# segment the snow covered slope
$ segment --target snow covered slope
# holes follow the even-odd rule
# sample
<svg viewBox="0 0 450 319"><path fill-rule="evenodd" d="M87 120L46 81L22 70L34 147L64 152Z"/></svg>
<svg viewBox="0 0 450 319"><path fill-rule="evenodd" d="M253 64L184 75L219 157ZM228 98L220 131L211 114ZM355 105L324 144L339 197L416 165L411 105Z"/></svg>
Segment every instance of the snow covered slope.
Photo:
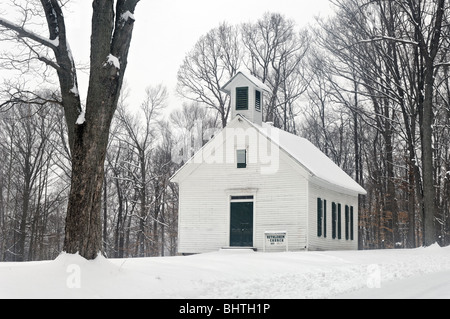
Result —
<svg viewBox="0 0 450 319"><path fill-rule="evenodd" d="M345 251L315 252L264 253L245 250L224 250L212 253L183 257L137 258L133 259L108 259L100 257L93 261L88 261L77 255L62 254L53 261L14 263L0 263L0 298L202 298L250 299L261 298L408 298L450 298L450 247L442 248L434 245L428 248L421 248L406 250Z"/></svg>

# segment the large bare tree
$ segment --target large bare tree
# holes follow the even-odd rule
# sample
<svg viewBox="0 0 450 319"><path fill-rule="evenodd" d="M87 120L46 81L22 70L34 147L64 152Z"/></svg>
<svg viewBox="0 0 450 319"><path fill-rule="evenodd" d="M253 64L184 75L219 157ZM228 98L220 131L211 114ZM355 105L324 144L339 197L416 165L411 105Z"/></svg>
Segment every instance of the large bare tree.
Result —
<svg viewBox="0 0 450 319"><path fill-rule="evenodd" d="M307 88L309 80L305 79L304 58L309 48L310 39L306 30L296 31L296 22L278 13L267 13L255 23L246 23L241 26L243 42L246 51L245 64L250 71L271 88L270 99L265 107L263 120L273 122L276 126L295 133L294 112L294 105Z"/></svg>
<svg viewBox="0 0 450 319"><path fill-rule="evenodd" d="M91 35L90 75L85 110L83 110L78 89L77 71L66 34L66 26L63 10L68 1L58 0L42 0L34 2L33 10L23 10L24 13L33 13L44 16L48 32L48 38L29 30L27 23L28 19L25 15L19 23L0 17L0 25L9 30L13 37L27 46L32 56L55 70L59 81L60 96L67 126L72 163L71 187L68 204L65 229L64 252L77 253L88 259L93 259L102 251L101 212L102 185L104 176L104 162L112 117L116 109L123 81L134 24L134 11L139 0L96 0L92 2L93 9ZM53 55L41 55L38 47L48 49ZM24 8L29 5L26 1L15 1L15 5Z"/></svg>
<svg viewBox="0 0 450 319"><path fill-rule="evenodd" d="M333 0L339 13L330 23L321 25L328 35L321 42L321 46L327 49L333 59L331 72L355 84L341 90L360 95L360 102L357 108L350 103L346 103L350 111L359 113L362 121L376 128L376 140L381 137L380 144L373 143L373 154L381 157L383 166L373 161L373 189L380 193L382 211L386 224L377 228L392 233L390 246L403 244L400 236L408 220L408 246L415 246L416 240L427 246L438 240L442 243L441 235L437 236L437 224L444 224L446 212L439 208L441 171L443 167L439 160L444 152L440 142L441 135L438 129L446 127L444 114L445 106L439 94L444 96L445 70L448 64L448 0L401 1L397 0L382 1L358 0ZM402 190L399 186L402 172L398 162L401 152L406 160L405 180L408 200L403 201ZM420 215L415 212L420 206ZM337 94L338 100L343 101Z"/></svg>
<svg viewBox="0 0 450 319"><path fill-rule="evenodd" d="M230 109L230 105L229 96L220 90L227 80L234 76L239 68L241 63L241 50L238 29L223 22L218 28L213 29L199 39L192 51L187 54L178 72L178 79L177 92L185 98L191 101L203 104L216 111L222 123L222 127L226 126Z"/></svg>

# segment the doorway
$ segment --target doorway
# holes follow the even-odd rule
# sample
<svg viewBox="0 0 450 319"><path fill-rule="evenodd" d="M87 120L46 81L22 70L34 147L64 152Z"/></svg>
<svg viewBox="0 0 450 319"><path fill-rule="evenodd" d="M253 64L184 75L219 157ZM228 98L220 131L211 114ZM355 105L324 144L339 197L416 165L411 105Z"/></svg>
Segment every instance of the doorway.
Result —
<svg viewBox="0 0 450 319"><path fill-rule="evenodd" d="M236 202L230 202L230 246L235 247L253 247L253 202L248 202L238 201Z"/></svg>

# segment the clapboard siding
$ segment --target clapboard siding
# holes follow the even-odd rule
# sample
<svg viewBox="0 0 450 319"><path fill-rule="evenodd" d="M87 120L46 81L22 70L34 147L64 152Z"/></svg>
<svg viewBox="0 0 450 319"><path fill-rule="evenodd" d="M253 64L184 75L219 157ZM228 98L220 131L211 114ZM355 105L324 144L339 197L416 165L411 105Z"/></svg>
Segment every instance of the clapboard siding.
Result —
<svg viewBox="0 0 450 319"><path fill-rule="evenodd" d="M365 190L355 182L309 141L276 128L267 123L262 123L263 92L271 92L270 88L252 75L242 72L238 73L220 89L230 95L231 123L203 147L170 179L179 184L179 253L200 253L213 251L230 245L230 210L232 196L253 196L253 246L260 250L275 251L286 250L286 245L278 245L274 241L265 246L266 239L265 232L286 232L290 251L301 250L357 249L358 194L366 194ZM354 240L345 240L345 223L341 224L343 235L342 239L332 239L331 202L341 203L343 219L345 221L345 205L353 206L354 232ZM327 238L317 233L317 197L327 201ZM248 88L248 107L236 107L236 94L245 99ZM244 168L237 168L236 153L239 149L239 166ZM255 104L256 89L261 100ZM246 164L242 161L244 152L246 156Z"/></svg>
<svg viewBox="0 0 450 319"><path fill-rule="evenodd" d="M179 228L179 253L199 253L212 251L229 246L229 230L230 196L243 195L254 195L254 232L253 244L258 250L262 250L264 245L264 232L284 230L288 232L289 250L296 250L305 249L306 243L307 181L305 177L307 173L297 165L285 154L280 151L278 170L273 174L261 174L261 163L249 163L246 169L237 169L235 163L216 163L199 165L186 176L179 181L180 193ZM208 153L210 149L219 146L212 143L203 150ZM285 247L277 247L282 251Z"/></svg>
<svg viewBox="0 0 450 319"><path fill-rule="evenodd" d="M256 130L247 132L254 127L246 121L237 119L198 152L173 178L179 185L180 194L179 205L179 253L201 253L213 251L230 246L230 196L247 195L254 195L253 238L253 246L263 251L266 231L287 231L289 250L293 251L306 249L311 250L336 250L357 249L358 195L330 183L321 181L288 153L281 149L277 151L275 170L269 172L262 170L273 163L249 161L259 151L260 143L268 138ZM317 237L317 197L327 200L327 237ZM342 203L342 239L332 239L331 202ZM353 206L354 232L354 240L345 240L345 205ZM236 149L247 149L247 168L238 168L235 159ZM266 246L266 251L275 251L286 250L285 246ZM237 137L226 130L237 133ZM243 134L247 138L241 138Z"/></svg>
<svg viewBox="0 0 450 319"><path fill-rule="evenodd" d="M335 191L328 188L322 187L310 182L309 185L309 212L308 220L309 226L308 249L311 250L354 250L358 248L358 197L353 195L346 194ZM322 200L326 200L327 209L326 210L326 238L323 236L317 236L317 228L318 224L317 213L317 198L321 198ZM341 203L341 216L342 220L341 225L341 239L336 238L332 239L332 204L333 202L337 204ZM353 206L353 240L345 240L345 205Z"/></svg>

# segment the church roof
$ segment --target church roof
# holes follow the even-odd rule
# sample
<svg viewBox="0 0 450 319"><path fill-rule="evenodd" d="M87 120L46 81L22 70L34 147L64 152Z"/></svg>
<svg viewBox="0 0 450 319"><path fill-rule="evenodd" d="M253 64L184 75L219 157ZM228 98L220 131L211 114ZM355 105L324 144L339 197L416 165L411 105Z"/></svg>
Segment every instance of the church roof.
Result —
<svg viewBox="0 0 450 319"><path fill-rule="evenodd" d="M233 123L242 119L285 152L307 171L316 181L321 182L329 188L338 188L354 193L364 195L368 193L354 180L328 157L308 140L275 127L267 123L262 123L261 126L252 122L243 116L237 115L228 126L234 126ZM172 181L176 181L176 176L190 164L196 163L193 159L200 151L213 141L211 140L176 172L171 178ZM199 164L198 163L192 167L195 169Z"/></svg>
<svg viewBox="0 0 450 319"><path fill-rule="evenodd" d="M350 191L365 195L367 192L362 187L320 150L314 145L306 139L274 127L270 124L264 123L260 126L250 121L244 117L241 117L254 127L261 133L282 149L306 169L310 172L310 174L320 180L329 184L335 185Z"/></svg>
<svg viewBox="0 0 450 319"><path fill-rule="evenodd" d="M260 80L246 71L238 71L238 73L229 80L221 89L223 92L230 93L230 85L237 76L241 75L245 77L246 78L258 88L269 93L271 92L271 89L265 84Z"/></svg>

